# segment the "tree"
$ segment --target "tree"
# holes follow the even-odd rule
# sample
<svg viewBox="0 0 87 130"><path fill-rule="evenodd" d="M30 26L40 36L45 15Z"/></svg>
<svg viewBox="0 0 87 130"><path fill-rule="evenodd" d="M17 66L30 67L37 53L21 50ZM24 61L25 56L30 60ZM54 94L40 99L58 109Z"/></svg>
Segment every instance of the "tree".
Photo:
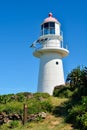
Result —
<svg viewBox="0 0 87 130"><path fill-rule="evenodd" d="M71 90L75 90L76 88L80 86L80 82L81 78L80 80L81 75L81 71L80 67L78 67L74 69L70 72L72 73L69 73L67 77L66 82L70 83Z"/></svg>
<svg viewBox="0 0 87 130"><path fill-rule="evenodd" d="M87 67L82 68L82 69L79 67L76 68L71 71L71 73L69 73L67 77L66 82L69 82L70 84L71 91L72 89L73 91L77 88L78 88L78 92L80 95L81 96L87 95Z"/></svg>
<svg viewBox="0 0 87 130"><path fill-rule="evenodd" d="M81 95L86 96L87 96L87 67L86 67L82 69L81 74L81 82L79 92L80 90Z"/></svg>

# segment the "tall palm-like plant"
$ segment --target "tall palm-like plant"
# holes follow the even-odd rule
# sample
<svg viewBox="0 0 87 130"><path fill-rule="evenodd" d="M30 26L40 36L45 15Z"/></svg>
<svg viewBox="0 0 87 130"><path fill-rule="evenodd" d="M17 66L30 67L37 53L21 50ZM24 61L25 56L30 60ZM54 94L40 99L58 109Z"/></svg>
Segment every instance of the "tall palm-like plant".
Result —
<svg viewBox="0 0 87 130"><path fill-rule="evenodd" d="M80 91L82 95L86 95L87 97L87 67L86 67L82 69L81 74L81 80Z"/></svg>
<svg viewBox="0 0 87 130"><path fill-rule="evenodd" d="M70 83L70 86L72 90L74 90L78 87L80 86L80 81L81 83L80 79L81 81L80 77L81 79L81 71L80 67L78 67L74 69L70 72L72 73L69 73L67 77L66 82Z"/></svg>
<svg viewBox="0 0 87 130"><path fill-rule="evenodd" d="M80 96L82 96L86 95L87 97L87 67L82 68L82 69L79 67L76 68L71 71L71 73L69 73L67 77L66 82L70 83L71 90L76 90L74 89L78 88L78 94L79 92Z"/></svg>

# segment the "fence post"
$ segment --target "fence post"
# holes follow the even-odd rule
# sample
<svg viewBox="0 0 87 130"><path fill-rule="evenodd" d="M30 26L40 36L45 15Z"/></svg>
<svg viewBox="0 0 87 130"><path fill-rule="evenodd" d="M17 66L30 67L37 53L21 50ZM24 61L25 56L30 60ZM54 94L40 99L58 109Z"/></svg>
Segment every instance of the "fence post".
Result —
<svg viewBox="0 0 87 130"><path fill-rule="evenodd" d="M28 108L26 104L24 104L23 113L23 126L27 121L27 116Z"/></svg>

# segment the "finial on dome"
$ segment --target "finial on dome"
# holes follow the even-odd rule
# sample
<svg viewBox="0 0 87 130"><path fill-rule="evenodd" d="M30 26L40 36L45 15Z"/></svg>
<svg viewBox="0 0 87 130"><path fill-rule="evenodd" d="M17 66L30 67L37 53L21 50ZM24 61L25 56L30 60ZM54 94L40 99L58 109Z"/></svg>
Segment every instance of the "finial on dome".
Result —
<svg viewBox="0 0 87 130"><path fill-rule="evenodd" d="M50 11L49 16L49 17L53 17L51 16L53 15Z"/></svg>

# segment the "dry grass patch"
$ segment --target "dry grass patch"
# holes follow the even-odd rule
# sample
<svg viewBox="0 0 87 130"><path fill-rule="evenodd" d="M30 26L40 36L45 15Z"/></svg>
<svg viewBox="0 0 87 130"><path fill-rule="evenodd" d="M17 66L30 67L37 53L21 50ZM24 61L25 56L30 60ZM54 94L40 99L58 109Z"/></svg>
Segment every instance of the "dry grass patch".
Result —
<svg viewBox="0 0 87 130"><path fill-rule="evenodd" d="M48 117L47 115L46 119L41 122L31 122L26 124L23 128L17 130L74 130L70 124L67 124L65 123L63 118L61 117L56 117L53 115L48 114Z"/></svg>
<svg viewBox="0 0 87 130"><path fill-rule="evenodd" d="M59 98L55 97L51 97L47 100L51 100L49 101L51 102L53 106L60 106L61 104L62 103L63 103L69 100L68 98Z"/></svg>

